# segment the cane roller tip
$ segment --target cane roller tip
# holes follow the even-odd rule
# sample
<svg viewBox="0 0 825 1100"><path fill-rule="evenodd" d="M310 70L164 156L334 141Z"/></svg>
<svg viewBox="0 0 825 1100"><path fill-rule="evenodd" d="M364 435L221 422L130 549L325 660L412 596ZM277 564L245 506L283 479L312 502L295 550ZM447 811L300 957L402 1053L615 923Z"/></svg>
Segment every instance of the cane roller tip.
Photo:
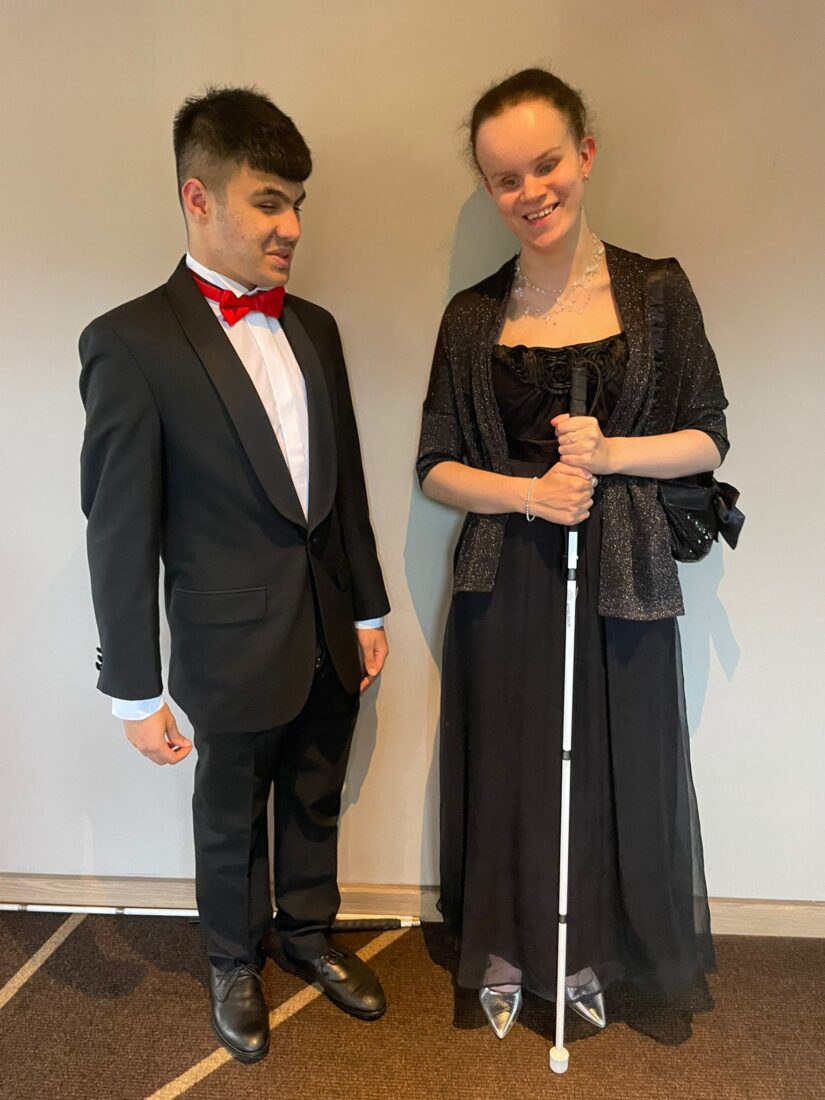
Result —
<svg viewBox="0 0 825 1100"><path fill-rule="evenodd" d="M554 1046L551 1048L549 1056L549 1066L554 1073L561 1074L565 1073L568 1069L569 1055L566 1047L558 1048Z"/></svg>

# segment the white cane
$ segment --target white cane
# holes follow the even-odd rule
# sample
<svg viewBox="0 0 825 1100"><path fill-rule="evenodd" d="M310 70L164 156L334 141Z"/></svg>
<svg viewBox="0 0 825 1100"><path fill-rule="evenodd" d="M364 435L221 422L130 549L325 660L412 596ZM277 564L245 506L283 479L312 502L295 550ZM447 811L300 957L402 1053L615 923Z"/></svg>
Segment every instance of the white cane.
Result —
<svg viewBox="0 0 825 1100"><path fill-rule="evenodd" d="M567 912L572 746L572 729L574 682L575 616L577 589L578 528L568 528L567 539L566 615L563 704L559 870L558 913L558 943L555 1022L555 1042L549 1053L549 1064L552 1071L560 1075L568 1070L569 1055L564 1045L565 1002L567 939ZM571 369L570 416L586 415L587 369L580 365L572 365Z"/></svg>

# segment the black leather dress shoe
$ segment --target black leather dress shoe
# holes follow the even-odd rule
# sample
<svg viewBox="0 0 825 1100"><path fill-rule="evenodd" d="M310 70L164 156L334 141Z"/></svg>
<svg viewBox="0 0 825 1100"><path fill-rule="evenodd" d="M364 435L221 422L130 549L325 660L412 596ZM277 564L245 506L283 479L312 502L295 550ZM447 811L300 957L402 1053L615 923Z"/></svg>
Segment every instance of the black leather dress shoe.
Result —
<svg viewBox="0 0 825 1100"><path fill-rule="evenodd" d="M297 959L287 953L290 962L309 982L318 983L325 994L336 1006L351 1015L364 1020L375 1020L383 1016L386 1010L386 998L379 979L369 967L356 955L344 948L330 945L329 949L321 956L310 960Z"/></svg>
<svg viewBox="0 0 825 1100"><path fill-rule="evenodd" d="M261 976L258 970L250 965L241 965L226 971L222 971L209 964L209 980L212 1009L211 1017L213 1029L221 1043L236 1060L245 1063L253 1063L263 1058L267 1053L270 1041L269 1014L263 993Z"/></svg>

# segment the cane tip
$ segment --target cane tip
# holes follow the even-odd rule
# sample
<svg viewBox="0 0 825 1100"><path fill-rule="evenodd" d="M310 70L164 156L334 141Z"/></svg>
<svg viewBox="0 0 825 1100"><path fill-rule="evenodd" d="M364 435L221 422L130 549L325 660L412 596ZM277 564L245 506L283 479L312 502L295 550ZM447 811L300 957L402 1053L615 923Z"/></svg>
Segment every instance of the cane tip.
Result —
<svg viewBox="0 0 825 1100"><path fill-rule="evenodd" d="M551 1070L557 1074L563 1074L568 1070L569 1056L567 1049L563 1047L559 1048L555 1047L551 1048L549 1056L549 1065Z"/></svg>

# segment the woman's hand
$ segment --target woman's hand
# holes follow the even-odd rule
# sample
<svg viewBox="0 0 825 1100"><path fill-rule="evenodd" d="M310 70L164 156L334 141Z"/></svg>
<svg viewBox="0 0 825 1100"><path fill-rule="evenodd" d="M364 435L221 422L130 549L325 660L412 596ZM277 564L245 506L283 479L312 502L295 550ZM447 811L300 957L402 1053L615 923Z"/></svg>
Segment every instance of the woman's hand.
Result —
<svg viewBox="0 0 825 1100"><path fill-rule="evenodd" d="M533 515L546 521L566 526L578 525L589 516L596 480L588 471L560 462L550 468L545 475L536 481L530 499L530 510Z"/></svg>
<svg viewBox="0 0 825 1100"><path fill-rule="evenodd" d="M684 429L661 435L636 437L604 437L597 421L590 417L572 417L562 414L550 420L558 438L560 459L565 465L598 474L616 474L663 479L683 477L716 469L722 461L721 453L711 436L699 429Z"/></svg>
<svg viewBox="0 0 825 1100"><path fill-rule="evenodd" d="M567 466L586 470L593 474L608 474L614 472L611 440L604 438L598 422L594 417L572 417L567 413L554 417L551 421L558 439L560 460Z"/></svg>

